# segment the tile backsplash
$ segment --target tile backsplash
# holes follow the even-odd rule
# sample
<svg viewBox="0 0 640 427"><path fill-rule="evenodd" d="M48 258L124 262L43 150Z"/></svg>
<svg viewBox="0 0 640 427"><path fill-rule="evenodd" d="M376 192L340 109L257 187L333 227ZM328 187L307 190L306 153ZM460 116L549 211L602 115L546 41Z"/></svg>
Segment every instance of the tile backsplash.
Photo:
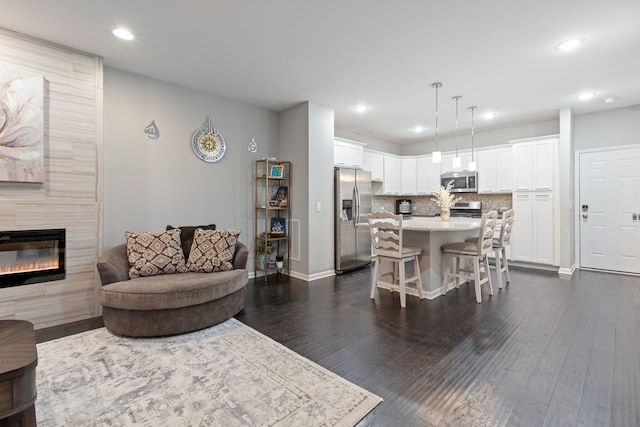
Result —
<svg viewBox="0 0 640 427"><path fill-rule="evenodd" d="M408 196L404 197L396 196L385 196L373 195L372 200L372 207L374 212L383 211L395 212L395 204L396 200L405 199L411 199L413 215L418 215L431 216L439 213L440 209L437 206L435 202L431 201L431 196ZM461 201L478 201L482 202L482 209L484 213L493 209L497 210L504 208L508 209L512 207L512 193L491 194L461 193Z"/></svg>

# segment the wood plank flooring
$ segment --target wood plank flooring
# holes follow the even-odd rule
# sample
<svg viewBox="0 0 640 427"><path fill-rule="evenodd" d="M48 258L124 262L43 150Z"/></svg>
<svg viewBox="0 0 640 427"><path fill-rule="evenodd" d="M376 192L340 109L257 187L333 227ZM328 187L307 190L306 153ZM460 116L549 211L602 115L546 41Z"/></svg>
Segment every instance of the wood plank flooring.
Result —
<svg viewBox="0 0 640 427"><path fill-rule="evenodd" d="M511 283L491 297L483 286L483 304L476 304L473 288L466 284L432 301L408 297L406 310L400 308L398 295L381 290L373 301L369 297L371 270L366 269L309 283L284 276L271 277L265 286L262 279L249 282L245 309L236 318L337 374L381 396L385 400L360 422L365 426L640 426L640 277L577 270L571 280L561 279L555 273L511 267ZM38 340L45 340L60 331L51 328L38 332ZM100 326L99 318L86 328ZM67 331L75 334L78 324Z"/></svg>

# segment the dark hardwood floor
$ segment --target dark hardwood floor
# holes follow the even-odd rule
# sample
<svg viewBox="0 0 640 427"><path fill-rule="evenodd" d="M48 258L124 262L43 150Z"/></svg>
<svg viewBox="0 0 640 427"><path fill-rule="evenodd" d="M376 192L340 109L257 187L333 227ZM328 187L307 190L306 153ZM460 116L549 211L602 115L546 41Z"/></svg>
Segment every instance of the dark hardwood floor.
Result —
<svg viewBox="0 0 640 427"><path fill-rule="evenodd" d="M511 284L491 297L483 286L483 304L476 304L473 289L466 284L432 301L408 297L406 310L400 308L398 296L381 290L374 301L369 298L371 270L366 269L309 283L284 276L271 277L267 285L260 279L249 282L245 309L236 318L308 358L356 384L381 396L385 400L360 423L364 426L540 426L640 426L640 277L577 270L571 280L561 279L555 273L511 267ZM37 332L39 342L60 335L57 327ZM67 334L83 329L81 323L67 327ZM98 318L84 329L101 326Z"/></svg>

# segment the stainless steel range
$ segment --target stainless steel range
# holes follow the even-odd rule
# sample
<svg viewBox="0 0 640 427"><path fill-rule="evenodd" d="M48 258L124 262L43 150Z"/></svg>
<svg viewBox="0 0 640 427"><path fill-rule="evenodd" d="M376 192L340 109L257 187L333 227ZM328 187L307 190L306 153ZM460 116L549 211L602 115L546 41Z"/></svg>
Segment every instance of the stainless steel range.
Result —
<svg viewBox="0 0 640 427"><path fill-rule="evenodd" d="M450 208L450 216L453 217L480 218L481 218L482 214L482 202L476 201L470 201L468 202L456 202L454 206Z"/></svg>

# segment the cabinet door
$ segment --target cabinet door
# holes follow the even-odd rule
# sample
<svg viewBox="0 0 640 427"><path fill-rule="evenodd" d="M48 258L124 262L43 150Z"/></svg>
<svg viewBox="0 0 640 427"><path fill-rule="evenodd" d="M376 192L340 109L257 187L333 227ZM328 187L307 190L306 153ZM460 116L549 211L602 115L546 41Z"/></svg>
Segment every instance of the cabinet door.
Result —
<svg viewBox="0 0 640 427"><path fill-rule="evenodd" d="M362 146L355 145L351 144L347 144L347 154L348 152L347 159L348 165L355 168L362 168L363 162L363 157L364 151Z"/></svg>
<svg viewBox="0 0 640 427"><path fill-rule="evenodd" d="M513 172L513 157L512 146L505 147L496 149L496 190L499 192L512 192Z"/></svg>
<svg viewBox="0 0 640 427"><path fill-rule="evenodd" d="M362 170L371 172L372 167L371 160L371 153L365 152L363 152L362 161Z"/></svg>
<svg viewBox="0 0 640 427"><path fill-rule="evenodd" d="M492 149L478 151L476 154L478 174L478 193L492 193L496 192L497 188L496 182L497 180L496 157L496 150Z"/></svg>
<svg viewBox="0 0 640 427"><path fill-rule="evenodd" d="M531 143L518 143L513 145L513 149L514 181L514 191L531 190L533 187L532 177L533 165L533 151Z"/></svg>
<svg viewBox="0 0 640 427"><path fill-rule="evenodd" d="M431 195L437 191L440 183L440 165L433 163L431 155L417 157L416 162L417 195Z"/></svg>
<svg viewBox="0 0 640 427"><path fill-rule="evenodd" d="M454 155L454 153L448 152L446 153L442 153L441 161L440 165L440 169L442 173L450 172L454 171L452 163Z"/></svg>
<svg viewBox="0 0 640 427"><path fill-rule="evenodd" d="M471 160L471 151L469 150L459 150L459 156L461 159L461 164L460 168L455 169L458 171L464 170L464 171L468 170L468 167Z"/></svg>
<svg viewBox="0 0 640 427"><path fill-rule="evenodd" d="M533 240L533 261L538 263L553 264L553 204L552 193L548 192L532 194Z"/></svg>
<svg viewBox="0 0 640 427"><path fill-rule="evenodd" d="M385 195L400 195L401 187L401 163L400 158L392 156L384 156L384 179L383 186Z"/></svg>
<svg viewBox="0 0 640 427"><path fill-rule="evenodd" d="M384 178L384 157L382 154L374 153L370 153L371 159L371 173L372 181L377 181L382 182Z"/></svg>
<svg viewBox="0 0 640 427"><path fill-rule="evenodd" d="M363 164L363 156L364 152L363 147L355 144L351 144L347 142L336 140L334 143L334 166L342 166L358 168L362 168Z"/></svg>
<svg viewBox="0 0 640 427"><path fill-rule="evenodd" d="M556 146L555 139L535 142L533 146L533 188L536 190L549 190L553 189L554 174L555 166L555 154Z"/></svg>
<svg viewBox="0 0 640 427"><path fill-rule="evenodd" d="M403 157L401 160L401 194L406 195L413 195L417 194L416 158L412 157Z"/></svg>
<svg viewBox="0 0 640 427"><path fill-rule="evenodd" d="M512 232L512 248L514 260L529 261L533 261L533 241L534 235L533 222L532 193L515 193L513 197L513 207L515 215Z"/></svg>
<svg viewBox="0 0 640 427"><path fill-rule="evenodd" d="M349 156L348 150L346 144L339 142L334 142L334 166L348 166L348 154Z"/></svg>

